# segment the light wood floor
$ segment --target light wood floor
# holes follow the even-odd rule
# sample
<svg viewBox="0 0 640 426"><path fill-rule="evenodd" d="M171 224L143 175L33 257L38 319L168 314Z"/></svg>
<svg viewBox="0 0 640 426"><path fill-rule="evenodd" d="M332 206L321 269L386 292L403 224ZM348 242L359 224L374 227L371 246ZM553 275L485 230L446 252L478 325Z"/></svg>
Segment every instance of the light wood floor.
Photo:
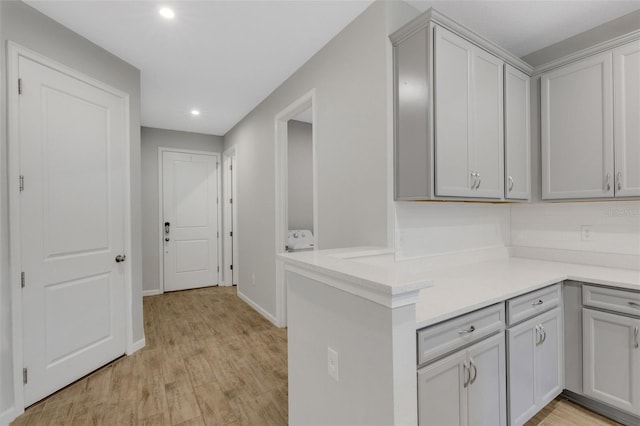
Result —
<svg viewBox="0 0 640 426"><path fill-rule="evenodd" d="M119 359L29 408L12 425L245 425L287 425L287 353L286 330L277 329L237 297L235 287L213 287L144 298L144 308L146 347L132 356ZM613 425L617 424L567 401L556 399L530 421L527 426L546 425Z"/></svg>
<svg viewBox="0 0 640 426"><path fill-rule="evenodd" d="M275 327L237 297L235 287L213 287L144 298L144 314L146 347L132 356L121 358L31 407L12 424L17 425L262 425L287 425L287 354L286 331Z"/></svg>

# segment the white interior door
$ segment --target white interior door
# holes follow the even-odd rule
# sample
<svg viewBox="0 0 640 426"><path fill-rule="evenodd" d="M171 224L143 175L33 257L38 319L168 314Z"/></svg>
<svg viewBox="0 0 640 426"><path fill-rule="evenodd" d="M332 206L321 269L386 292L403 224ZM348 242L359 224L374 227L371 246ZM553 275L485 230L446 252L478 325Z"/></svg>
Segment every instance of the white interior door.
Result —
<svg viewBox="0 0 640 426"><path fill-rule="evenodd" d="M28 373L28 380L24 387L24 404L30 405L125 353L125 264L115 261L116 256L124 255L125 230L126 140L126 99L21 56L18 61L19 75L22 81L22 93L19 97L19 127L20 173L23 177L24 187L19 198L21 249L21 265L24 273L23 304L23 364Z"/></svg>
<svg viewBox="0 0 640 426"><path fill-rule="evenodd" d="M223 231L224 237L223 241L224 273L223 273L225 285L237 285L237 268L234 269L234 262L236 258L236 252L237 248L235 242L237 236L234 232L234 227L235 223L234 218L234 170L235 154L230 155L225 155L223 162L224 179L223 200L224 209L223 216Z"/></svg>
<svg viewBox="0 0 640 426"><path fill-rule="evenodd" d="M217 205L218 199L217 156L213 155L172 152L163 152L163 225L164 291L171 291L218 285L218 218Z"/></svg>

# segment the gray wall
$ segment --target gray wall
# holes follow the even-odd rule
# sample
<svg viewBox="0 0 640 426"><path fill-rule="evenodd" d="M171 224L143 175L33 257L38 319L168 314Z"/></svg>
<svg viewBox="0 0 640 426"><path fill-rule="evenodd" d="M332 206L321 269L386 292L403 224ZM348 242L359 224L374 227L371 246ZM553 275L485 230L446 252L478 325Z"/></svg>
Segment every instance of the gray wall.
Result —
<svg viewBox="0 0 640 426"><path fill-rule="evenodd" d="M0 1L1 19L0 25L2 70L6 71L5 58L6 41L10 40L130 94L131 189L132 225L132 252L128 254L132 262L133 278L133 342L143 339L142 302L142 273L140 197L140 73L137 69L21 2L8 0ZM10 285L8 273L8 237L6 139L6 131L0 133L0 237L0 335L1 346L0 357L0 414L13 406L11 327ZM2 96L1 128L6 130L6 97ZM6 93L6 80L2 78L2 94Z"/></svg>
<svg viewBox="0 0 640 426"><path fill-rule="evenodd" d="M238 204L239 290L275 318L276 308L275 275L275 232L274 117L281 111L312 89L316 89L317 122L314 122L316 137L318 204L318 247L322 249L360 245L387 245L388 147L388 91L389 43L386 30L386 8L384 2L375 2L225 135L225 147L238 146L238 173L237 192ZM251 279L252 273L256 278L254 285Z"/></svg>
<svg viewBox="0 0 640 426"><path fill-rule="evenodd" d="M162 147L214 152L223 152L223 137L195 133L142 127L141 132L142 150L141 154L142 182L142 216L144 220L142 224L143 282L143 291L148 292L159 291L159 267L160 257L158 244L160 240L159 229L159 203L158 148Z"/></svg>
<svg viewBox="0 0 640 426"><path fill-rule="evenodd" d="M570 54L608 40L628 33L636 30L640 28L640 10L638 10L581 33L522 57L524 61L535 67L542 65Z"/></svg>
<svg viewBox="0 0 640 426"><path fill-rule="evenodd" d="M293 120L289 120L288 125L288 149L287 153L288 159L288 229L306 229L313 230L313 167L312 124Z"/></svg>

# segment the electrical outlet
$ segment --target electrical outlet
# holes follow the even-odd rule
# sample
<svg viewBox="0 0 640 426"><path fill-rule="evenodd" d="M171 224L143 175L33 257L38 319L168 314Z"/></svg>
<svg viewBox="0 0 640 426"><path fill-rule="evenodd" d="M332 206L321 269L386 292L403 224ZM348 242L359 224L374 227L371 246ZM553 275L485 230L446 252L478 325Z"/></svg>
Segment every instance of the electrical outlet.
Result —
<svg viewBox="0 0 640 426"><path fill-rule="evenodd" d="M589 225L581 225L580 229L581 231L581 240L584 241L592 241L593 235L592 227Z"/></svg>
<svg viewBox="0 0 640 426"><path fill-rule="evenodd" d="M338 352L329 347L328 348L328 373L330 377L334 379L336 383L339 382L339 356Z"/></svg>

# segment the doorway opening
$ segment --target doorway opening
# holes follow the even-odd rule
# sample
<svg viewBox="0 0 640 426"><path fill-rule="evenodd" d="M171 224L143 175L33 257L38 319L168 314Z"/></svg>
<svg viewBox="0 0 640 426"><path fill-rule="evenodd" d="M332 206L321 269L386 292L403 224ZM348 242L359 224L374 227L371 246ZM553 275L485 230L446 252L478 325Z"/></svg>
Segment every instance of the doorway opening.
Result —
<svg viewBox="0 0 640 426"><path fill-rule="evenodd" d="M239 265L237 229L237 198L236 194L238 161L237 150L235 146L226 150L223 154L223 197L223 262L222 285L229 286L234 285L238 285L239 269Z"/></svg>
<svg viewBox="0 0 640 426"><path fill-rule="evenodd" d="M312 250L317 249L318 234L317 171L316 139L317 113L315 106L315 90L311 90L277 115L275 120L276 184L276 226L275 251L276 255L289 251ZM283 262L276 259L276 318L278 326L285 327L287 323L286 316L286 280Z"/></svg>
<svg viewBox="0 0 640 426"><path fill-rule="evenodd" d="M218 285L221 281L220 261L221 253L220 222L221 218L219 196L220 192L220 154L211 152L159 148L159 179L160 255L160 292L183 290Z"/></svg>

